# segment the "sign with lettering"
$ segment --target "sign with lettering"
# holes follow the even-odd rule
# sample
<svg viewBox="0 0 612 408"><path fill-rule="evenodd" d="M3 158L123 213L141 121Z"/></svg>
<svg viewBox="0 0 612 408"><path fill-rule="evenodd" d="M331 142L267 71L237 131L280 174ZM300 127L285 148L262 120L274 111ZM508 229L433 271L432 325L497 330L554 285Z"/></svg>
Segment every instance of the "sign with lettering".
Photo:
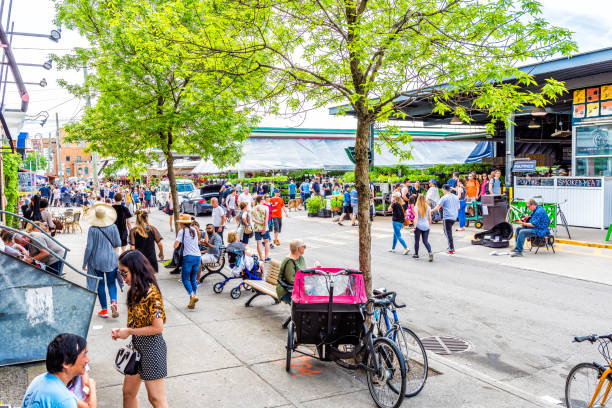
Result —
<svg viewBox="0 0 612 408"><path fill-rule="evenodd" d="M512 170L514 173L527 172L535 172L536 168L536 160L522 160L518 161L514 161Z"/></svg>
<svg viewBox="0 0 612 408"><path fill-rule="evenodd" d="M570 187L591 188L602 188L602 178L557 178L557 186L562 187Z"/></svg>

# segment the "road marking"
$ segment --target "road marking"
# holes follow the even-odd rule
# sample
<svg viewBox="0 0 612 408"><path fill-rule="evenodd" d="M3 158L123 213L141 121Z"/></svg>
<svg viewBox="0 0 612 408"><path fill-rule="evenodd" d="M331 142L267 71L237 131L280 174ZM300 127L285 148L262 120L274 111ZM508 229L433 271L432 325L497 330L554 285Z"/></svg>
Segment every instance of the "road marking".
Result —
<svg viewBox="0 0 612 408"><path fill-rule="evenodd" d="M543 396L542 395L541 399L547 402L558 405L563 405L563 402L557 399L547 395Z"/></svg>
<svg viewBox="0 0 612 408"><path fill-rule="evenodd" d="M584 256L585 255L594 256L604 258L612 259L612 256L604 254L601 248L593 248L593 250L589 252L572 250L573 249L568 249L568 245L564 245L560 244L555 246L555 251L571 254L580 255Z"/></svg>

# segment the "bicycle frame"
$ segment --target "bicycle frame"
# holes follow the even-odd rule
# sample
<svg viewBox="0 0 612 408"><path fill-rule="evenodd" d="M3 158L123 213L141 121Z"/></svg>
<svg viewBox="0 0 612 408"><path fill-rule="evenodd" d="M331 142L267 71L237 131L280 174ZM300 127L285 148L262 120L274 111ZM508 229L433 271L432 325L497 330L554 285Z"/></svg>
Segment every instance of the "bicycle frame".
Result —
<svg viewBox="0 0 612 408"><path fill-rule="evenodd" d="M605 405L607 399L612 388L612 382L609 377L612 373L612 360L611 363L611 367L607 368L601 375L593 396L591 401L588 407L592 407L596 400L602 388L605 381L607 380L608 382L605 392L601 401L601 406ZM603 368L600 364L594 363L598 367Z"/></svg>

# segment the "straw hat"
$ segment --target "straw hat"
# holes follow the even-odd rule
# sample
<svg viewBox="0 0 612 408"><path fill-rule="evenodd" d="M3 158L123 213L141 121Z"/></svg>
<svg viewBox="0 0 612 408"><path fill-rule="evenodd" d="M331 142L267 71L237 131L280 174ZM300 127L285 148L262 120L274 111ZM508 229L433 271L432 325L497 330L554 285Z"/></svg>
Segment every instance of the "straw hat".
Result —
<svg viewBox="0 0 612 408"><path fill-rule="evenodd" d="M179 223L184 223L191 224L193 221L190 215L186 214L180 214L179 219L176 221Z"/></svg>
<svg viewBox="0 0 612 408"><path fill-rule="evenodd" d="M115 221L117 217L117 214L114 208L110 205L103 203L96 204L88 210L88 215L85 220L92 226L100 227L104 227L112 225Z"/></svg>

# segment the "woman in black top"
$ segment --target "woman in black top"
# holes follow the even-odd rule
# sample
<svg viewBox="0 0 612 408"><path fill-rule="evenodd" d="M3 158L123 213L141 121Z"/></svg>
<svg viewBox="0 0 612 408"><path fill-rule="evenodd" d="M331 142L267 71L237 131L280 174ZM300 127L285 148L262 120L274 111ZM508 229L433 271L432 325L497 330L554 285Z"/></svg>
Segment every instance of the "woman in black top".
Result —
<svg viewBox="0 0 612 408"><path fill-rule="evenodd" d="M405 218L405 214L403 206L403 201L400 196L394 195L392 201L392 203L387 210L392 212L392 219L393 231L394 231L392 247L388 252L395 252L395 248L399 240L404 249L404 255L408 255L410 251L407 246L405 242L401 236L401 231Z"/></svg>
<svg viewBox="0 0 612 408"><path fill-rule="evenodd" d="M155 253L155 244L157 244L159 248L159 259L164 260L163 251L163 247L161 241L161 236L156 228L148 224L148 213L143 210L136 210L136 223L134 228L130 232L130 249L137 249L148 259L155 272L158 273L158 264Z"/></svg>

